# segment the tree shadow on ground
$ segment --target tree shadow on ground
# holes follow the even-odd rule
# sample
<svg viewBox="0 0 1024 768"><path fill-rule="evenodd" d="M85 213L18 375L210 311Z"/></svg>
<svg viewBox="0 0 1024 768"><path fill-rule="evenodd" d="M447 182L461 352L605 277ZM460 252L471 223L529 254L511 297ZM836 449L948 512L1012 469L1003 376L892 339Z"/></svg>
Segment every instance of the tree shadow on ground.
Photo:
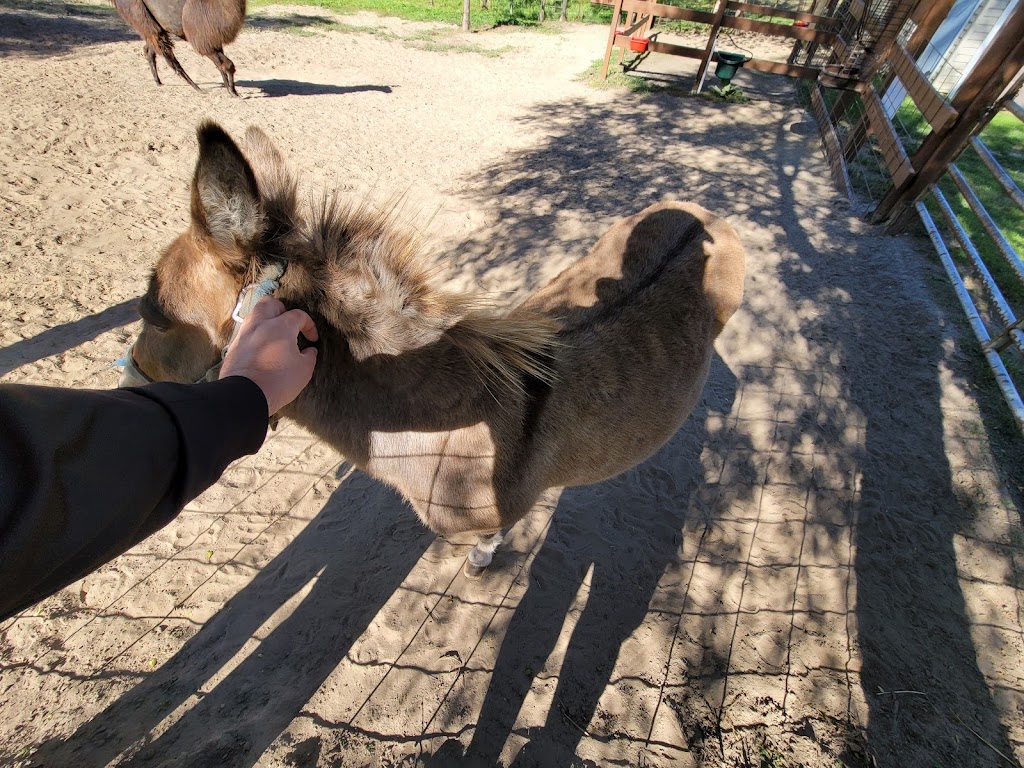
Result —
<svg viewBox="0 0 1024 768"><path fill-rule="evenodd" d="M849 765L997 765L998 757L978 745L977 735L1007 755L1013 748L980 666L953 550L953 539L970 521L970 510L953 486L943 438L939 365L956 366L943 349L942 318L921 286L920 263L904 244L858 224L818 186L827 169L803 127L809 114L792 103L773 104L773 124L752 132L743 106L660 96L624 95L613 104L574 102L540 106L521 120L548 138L539 146L511 153L464 184L460 193L493 209L497 223L454 247L457 270L490 285L535 289L579 256L617 219L667 197L692 200L733 219L751 255L746 304L725 332L706 401L655 462L633 469L650 493L641 501L610 484L599 510L579 508L577 492L567 490L479 697L469 689L453 712L471 713L444 730L458 735L468 718L478 722L470 752L489 760L511 735L528 742L518 762L542 764L546 750L572 761L627 638L644 616L666 616L674 630L667 668L638 678L638 691L656 690L659 702L640 712L641 726L622 737L640 747L651 746L662 700L680 732L674 746L688 749L721 727L721 714L734 698L764 681L778 682L782 714L838 729L852 739L864 723L866 742L841 756ZM200 753L223 765L251 765L308 700L424 552L430 537L389 491L368 489L358 502L374 509L373 524L345 525L349 481L308 528L166 664L66 740L43 745L44 764L103 764L139 742L218 671L275 610L323 569L311 591L260 647L175 723L130 759L134 765L168 756L201 765ZM570 604L591 569L591 599L577 618L543 727L523 734L512 730L526 691L555 644ZM770 492L786 492L802 499L795 522L780 524L730 517L733 499L767 512ZM621 594L616 548L655 542L636 595ZM716 575L701 597L690 592L682 575L666 596L664 573L682 562ZM396 532L409 542L397 563L374 562L375 543ZM832 646L811 669L794 658L802 647ZM430 759L461 753L463 744L448 744ZM816 588L812 576L831 579L839 591ZM598 675L575 674L585 665L600 666ZM701 717L706 701L720 722ZM895 690L923 693L898 700Z"/></svg>
<svg viewBox="0 0 1024 768"><path fill-rule="evenodd" d="M467 183L461 193L491 205L497 225L462 245L458 267L475 272L482 283L523 285L534 290L584 252L612 220L666 197L693 200L721 214L739 216L753 253L745 317L734 323L733 355L750 363L736 370L740 390L754 384L778 395L769 411L757 482L804 493L805 512L775 565L792 579L775 599L788 605L774 631L786 638L778 652L782 707L843 716L836 723L849 745L844 758L857 765L872 755L882 764L997 765L997 753L980 748L978 735L1006 755L1013 750L989 685L981 672L953 549L953 538L969 526L971 514L954 485L944 442L939 373L944 364L961 377L968 373L943 350L944 320L922 282L931 265L906 243L859 223L831 196L815 199L814 186L827 172L790 84L790 99L777 105L775 124L752 130L741 107L657 94L645 98L622 94L618 108L573 103L538 109L521 121L548 134L545 145L508 156ZM564 620L564 593L548 617L528 601L523 619L513 618L479 726L492 738L508 732L529 680L514 680L512 668L520 659L535 664ZM764 671L738 663L740 631L717 680L708 675L689 699L699 708L704 695L718 709ZM558 714L552 709L537 750L558 749L545 734L585 729L595 692L570 693L573 683L559 678ZM837 647L825 654L822 669L801 670L795 659L795 637L824 636ZM814 592L825 569L816 548L852 554L833 564L835 595ZM711 613L688 617L686 634L696 638L712 635L719 620ZM863 659L862 677L846 655L851 642ZM922 692L897 704L893 689ZM869 708L860 721L855 701L862 696ZM580 576L568 568L565 580L575 590ZM762 285L778 277L780 292L775 295ZM527 629L544 640L534 645L525 640ZM780 99L778 83L760 89ZM740 418L737 428L765 426ZM866 722L865 745L857 725ZM592 633L606 631L594 621Z"/></svg>
<svg viewBox="0 0 1024 768"><path fill-rule="evenodd" d="M0 4L0 58L12 56L27 57L49 57L67 54L78 48L115 42L141 41L110 8L109 12L101 8L70 6L56 3L52 6L32 4L31 10L10 7L6 1Z"/></svg>
<svg viewBox="0 0 1024 768"><path fill-rule="evenodd" d="M840 386L836 399L821 399L819 419L821 437L842 448L842 430L850 428L849 405L859 414L855 450L836 455L845 474L858 479L850 510L855 556L857 634L863 659L861 683L868 707L868 746L878 766L926 765L1001 765L1002 761L976 737L979 733L1005 756L1014 753L981 669L964 598L954 541L957 536L971 537L975 510L954 483L946 443L940 371L945 364L966 375L970 369L943 348L946 322L927 287L927 276L938 270L923 257L917 262L888 258L882 231L867 234L883 248L863 251L857 261L813 247L803 227L787 231L796 256L779 272L794 304L812 304L820 310L799 320L801 335L827 340L831 360L819 359ZM791 180L800 167L799 157L789 154L791 172L777 172L782 207L795 205ZM836 223L825 218L816 225L840 237ZM962 328L959 343L975 343L967 328Z"/></svg>
<svg viewBox="0 0 1024 768"><path fill-rule="evenodd" d="M792 318L801 337L819 341L809 361L829 378L818 400L812 434L849 492L847 511L854 559L856 634L861 659L860 684L867 707L867 752L876 765L1000 765L996 752L981 749L977 733L1005 755L1013 751L989 685L979 667L978 655L995 649L977 647L965 602L953 539L971 535L974 513L954 484L944 431L940 370L946 365L963 376L967 369L943 347L947 324L926 284L936 268L919 253L899 249L899 240L862 226L861 242L831 250L821 244L843 241L845 222L827 216L786 231L788 253L778 270L791 305L815 308ZM781 208L797 208L796 181L805 163L796 151L782 151L774 183ZM792 432L777 447L796 451L802 433ZM836 490L823 476L812 478L816 488ZM779 147L795 146L780 128L777 137Z"/></svg>

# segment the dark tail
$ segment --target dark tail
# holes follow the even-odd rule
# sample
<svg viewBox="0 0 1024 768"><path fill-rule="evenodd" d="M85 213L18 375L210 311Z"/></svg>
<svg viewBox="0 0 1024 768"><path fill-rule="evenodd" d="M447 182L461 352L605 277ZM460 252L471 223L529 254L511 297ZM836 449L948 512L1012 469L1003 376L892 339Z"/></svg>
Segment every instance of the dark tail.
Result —
<svg viewBox="0 0 1024 768"><path fill-rule="evenodd" d="M197 90L201 90L188 75L175 57L173 50L173 42L168 33L159 23L142 0L114 0L114 6L118 13L143 39L146 45L146 54L149 59L155 80L159 83L153 57L158 51L175 73Z"/></svg>

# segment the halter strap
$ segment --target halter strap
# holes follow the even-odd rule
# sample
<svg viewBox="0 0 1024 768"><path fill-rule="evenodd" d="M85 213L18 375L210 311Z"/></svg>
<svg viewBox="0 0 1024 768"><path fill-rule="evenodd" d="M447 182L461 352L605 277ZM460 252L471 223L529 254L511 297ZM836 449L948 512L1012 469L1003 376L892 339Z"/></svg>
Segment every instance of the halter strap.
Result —
<svg viewBox="0 0 1024 768"><path fill-rule="evenodd" d="M287 265L285 261L273 261L264 268L258 281L244 286L240 292L231 316L234 321L234 326L227 344L221 349L221 359L193 383L216 381L219 377L221 367L228 350L235 339L244 320L258 301L278 290ZM135 341L125 351L120 358L112 364L116 367L123 367L126 373L137 375L150 384L156 380L151 377L138 366L134 359L133 353Z"/></svg>

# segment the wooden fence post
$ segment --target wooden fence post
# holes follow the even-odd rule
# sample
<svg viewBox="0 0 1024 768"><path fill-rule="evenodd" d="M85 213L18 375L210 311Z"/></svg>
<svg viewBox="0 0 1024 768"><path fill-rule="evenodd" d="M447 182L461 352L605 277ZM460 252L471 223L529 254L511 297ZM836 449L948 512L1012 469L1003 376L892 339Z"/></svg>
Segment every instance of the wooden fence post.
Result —
<svg viewBox="0 0 1024 768"><path fill-rule="evenodd" d="M601 72L601 79L606 81L610 60L611 54L614 44L616 33L620 20L622 10L623 0L616 0L612 16L609 36Z"/></svg>
<svg viewBox="0 0 1024 768"><path fill-rule="evenodd" d="M715 45L722 20L725 14L727 6L727 0L718 0L718 4L715 11L714 19L711 26L709 38L704 55L701 61L690 92L698 93L701 91L706 73L713 54Z"/></svg>

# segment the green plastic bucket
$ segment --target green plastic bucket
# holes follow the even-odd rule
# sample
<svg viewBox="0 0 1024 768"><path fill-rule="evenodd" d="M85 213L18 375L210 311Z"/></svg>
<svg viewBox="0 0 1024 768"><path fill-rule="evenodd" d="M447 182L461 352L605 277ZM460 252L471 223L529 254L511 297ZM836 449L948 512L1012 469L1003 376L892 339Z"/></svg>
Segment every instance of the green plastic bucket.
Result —
<svg viewBox="0 0 1024 768"><path fill-rule="evenodd" d="M717 51L718 62L716 67L715 74L724 84L728 84L735 75L737 71L750 57L746 55L737 53Z"/></svg>

